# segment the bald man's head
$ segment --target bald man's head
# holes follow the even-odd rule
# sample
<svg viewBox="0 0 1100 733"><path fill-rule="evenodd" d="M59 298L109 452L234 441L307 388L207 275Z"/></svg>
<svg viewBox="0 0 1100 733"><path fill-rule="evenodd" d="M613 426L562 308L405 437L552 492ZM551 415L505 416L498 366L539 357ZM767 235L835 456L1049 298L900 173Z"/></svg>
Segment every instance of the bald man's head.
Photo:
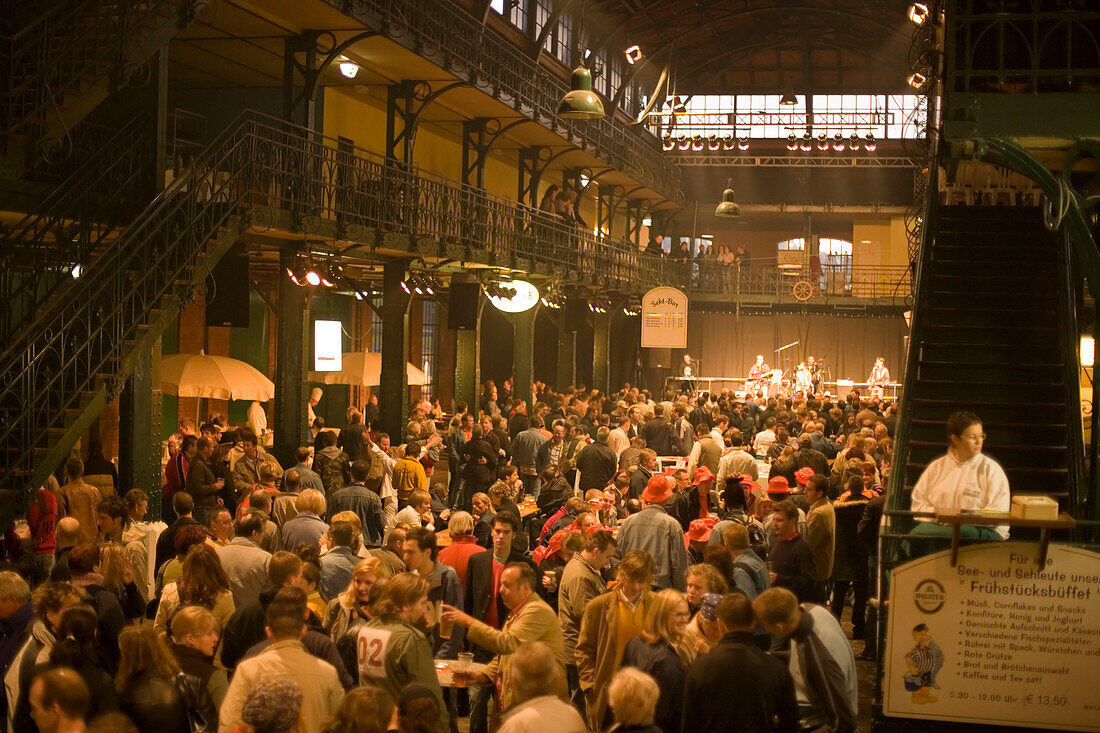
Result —
<svg viewBox="0 0 1100 733"><path fill-rule="evenodd" d="M73 517L64 517L58 521L56 528L57 536L57 542L59 548L74 546L80 543L80 525L78 520Z"/></svg>

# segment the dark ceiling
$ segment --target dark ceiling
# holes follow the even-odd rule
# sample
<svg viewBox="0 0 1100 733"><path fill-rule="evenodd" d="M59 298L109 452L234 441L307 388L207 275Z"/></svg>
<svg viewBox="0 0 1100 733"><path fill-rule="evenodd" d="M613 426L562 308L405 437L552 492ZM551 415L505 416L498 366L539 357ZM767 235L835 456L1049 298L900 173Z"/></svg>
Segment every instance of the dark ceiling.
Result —
<svg viewBox="0 0 1100 733"><path fill-rule="evenodd" d="M860 92L903 92L909 71L907 58L913 27L906 17L909 0L588 0L583 14L608 51L637 44L648 57L646 75L658 73L671 59L675 88L680 93L766 93L792 88L800 93L809 89L819 93Z"/></svg>

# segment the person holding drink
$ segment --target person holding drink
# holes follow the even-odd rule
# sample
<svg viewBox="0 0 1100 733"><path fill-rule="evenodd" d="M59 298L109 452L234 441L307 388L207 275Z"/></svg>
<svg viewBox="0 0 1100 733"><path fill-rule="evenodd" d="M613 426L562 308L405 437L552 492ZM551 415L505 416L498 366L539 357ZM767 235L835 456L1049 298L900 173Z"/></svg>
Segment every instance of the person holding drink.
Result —
<svg viewBox="0 0 1100 733"><path fill-rule="evenodd" d="M498 594L509 611L507 618L499 630L465 613L450 604L443 606L442 618L468 630L467 635L470 640L496 654L482 673L456 676L456 683L495 684L499 690L502 710L507 710L517 702L511 656L521 644L536 641L546 644L553 652L559 667L558 694L564 697L567 693L566 686L564 641L557 615L536 591L536 576L533 568L527 563L512 562L508 564L501 573Z"/></svg>
<svg viewBox="0 0 1100 733"><path fill-rule="evenodd" d="M428 581L411 572L398 574L387 582L384 593L372 610L374 617L359 629L357 648L360 683L382 688L393 699L398 699L403 689L410 684L418 684L428 688L444 713L440 716L439 733L447 733L451 728L451 717L444 704L442 692L436 673L432 652L422 629L432 621L433 615L428 597L430 585Z"/></svg>

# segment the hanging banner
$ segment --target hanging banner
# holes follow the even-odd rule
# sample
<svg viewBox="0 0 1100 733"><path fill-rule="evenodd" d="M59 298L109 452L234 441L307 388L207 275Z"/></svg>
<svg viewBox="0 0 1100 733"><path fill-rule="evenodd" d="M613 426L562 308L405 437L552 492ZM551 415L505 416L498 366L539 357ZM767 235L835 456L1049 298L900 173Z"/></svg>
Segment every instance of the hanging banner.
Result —
<svg viewBox="0 0 1100 733"><path fill-rule="evenodd" d="M315 323L314 344L314 371L325 372L339 371L342 367L342 325L340 321L317 319Z"/></svg>
<svg viewBox="0 0 1100 733"><path fill-rule="evenodd" d="M956 567L950 567L950 551L942 551L903 564L893 570L886 646L884 714L906 718L1029 727L1051 730L1100 731L1100 701L1093 686L1100 677L1100 554L1073 547L1051 545L1045 568L1037 568L1038 543L1001 542L961 547Z"/></svg>
<svg viewBox="0 0 1100 733"><path fill-rule="evenodd" d="M672 287L658 287L649 291L642 297L641 316L641 347L646 348L665 348L682 349L687 347L688 297L681 291Z"/></svg>

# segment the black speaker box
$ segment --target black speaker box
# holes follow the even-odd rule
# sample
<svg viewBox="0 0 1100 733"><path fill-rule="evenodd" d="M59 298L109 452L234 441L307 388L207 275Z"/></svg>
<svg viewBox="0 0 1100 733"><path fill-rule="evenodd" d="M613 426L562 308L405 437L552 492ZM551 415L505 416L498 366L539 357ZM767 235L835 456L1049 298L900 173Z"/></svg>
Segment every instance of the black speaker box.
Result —
<svg viewBox="0 0 1100 733"><path fill-rule="evenodd" d="M448 312L448 329L472 330L477 328L477 322L480 290L480 286L477 282L469 283L452 282L450 286L450 292Z"/></svg>
<svg viewBox="0 0 1100 733"><path fill-rule="evenodd" d="M585 323L590 313L587 300L583 298L567 298L562 318L563 317L567 330L571 332L577 332L581 325Z"/></svg>
<svg viewBox="0 0 1100 733"><path fill-rule="evenodd" d="M233 246L214 267L206 280L207 295L205 312L207 326L249 327L250 299L249 260L246 245L241 242Z"/></svg>

